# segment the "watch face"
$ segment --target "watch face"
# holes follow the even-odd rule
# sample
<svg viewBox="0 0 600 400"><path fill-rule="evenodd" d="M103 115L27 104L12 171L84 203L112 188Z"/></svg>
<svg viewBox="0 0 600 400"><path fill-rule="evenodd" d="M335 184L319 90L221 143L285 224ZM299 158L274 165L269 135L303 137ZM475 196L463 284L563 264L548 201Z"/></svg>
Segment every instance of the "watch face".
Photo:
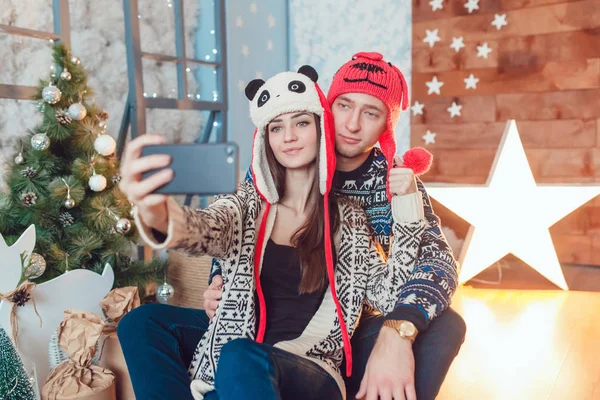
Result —
<svg viewBox="0 0 600 400"><path fill-rule="evenodd" d="M408 322L403 322L400 327L401 331L404 335L411 336L415 334L416 330L416 329L413 324L412 324Z"/></svg>

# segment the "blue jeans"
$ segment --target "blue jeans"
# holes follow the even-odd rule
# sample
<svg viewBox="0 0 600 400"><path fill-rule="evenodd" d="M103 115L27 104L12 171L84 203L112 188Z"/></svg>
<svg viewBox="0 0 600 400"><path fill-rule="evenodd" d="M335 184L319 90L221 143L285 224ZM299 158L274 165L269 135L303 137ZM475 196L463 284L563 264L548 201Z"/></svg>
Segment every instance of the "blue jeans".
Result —
<svg viewBox="0 0 600 400"><path fill-rule="evenodd" d="M208 327L209 320L203 310L189 309L159 304L149 304L134 309L121 320L118 327L118 335L130 374L136 398L145 400L161 399L193 400L190 390L190 380L187 369L197 345ZM239 339L228 343L222 348L215 380L216 390L206 395L205 400L254 399L268 400L275 399L322 399L341 400L342 396L334 379L323 369L311 361L269 345L259 344L247 339Z"/></svg>
<svg viewBox="0 0 600 400"><path fill-rule="evenodd" d="M208 327L209 320L203 310L189 309L159 304L148 304L130 311L119 323L118 334L128 367L137 399L163 399L193 400L189 387L190 383L187 369L197 345ZM333 389L327 379L319 380L324 371L310 361L267 345L257 344L247 340L236 340L223 347L215 383L217 391L207 394L206 400L237 398L249 399L250 389L260 388L262 399L294 399L300 389L318 389L319 397L335 399L334 395L325 397L321 394ZM448 370L464 339L466 328L463 320L453 309L448 309L431 323L428 329L419 335L413 347L415 359L415 382L418 400L435 399ZM367 362L383 320L382 316L364 314L352 339L354 365L352 377L346 380L348 399L352 399L359 387ZM271 395L280 393L280 397L266 397L263 393L269 393L265 388L270 388ZM310 399L311 394L302 393L304 399ZM305 373L299 374L295 368L301 368ZM236 385L224 385L228 382L236 382Z"/></svg>
<svg viewBox="0 0 600 400"><path fill-rule="evenodd" d="M450 307L430 323L428 329L418 335L413 346L413 350L415 361L415 387L418 400L433 400L437 396L452 362L458 353L466 335L466 326L462 317ZM360 319L359 324L351 340L353 352L353 372L350 378L345 378L348 399L354 399L360 387L361 381L365 371L367 362L385 318L381 315L364 313Z"/></svg>

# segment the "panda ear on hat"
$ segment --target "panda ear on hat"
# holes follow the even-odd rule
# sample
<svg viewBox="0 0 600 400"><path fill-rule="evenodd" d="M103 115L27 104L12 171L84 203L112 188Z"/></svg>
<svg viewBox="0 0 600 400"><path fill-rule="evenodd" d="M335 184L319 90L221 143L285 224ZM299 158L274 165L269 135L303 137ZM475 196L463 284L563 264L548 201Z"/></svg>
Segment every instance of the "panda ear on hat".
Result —
<svg viewBox="0 0 600 400"><path fill-rule="evenodd" d="M318 75L317 71L311 66L309 65L305 65L301 67L300 67L298 71L298 73L302 74L310 78L313 82L317 82L318 80Z"/></svg>
<svg viewBox="0 0 600 400"><path fill-rule="evenodd" d="M265 84L265 81L261 79L254 79L246 86L245 91L246 97L251 101L253 100L256 94L260 88L261 87Z"/></svg>

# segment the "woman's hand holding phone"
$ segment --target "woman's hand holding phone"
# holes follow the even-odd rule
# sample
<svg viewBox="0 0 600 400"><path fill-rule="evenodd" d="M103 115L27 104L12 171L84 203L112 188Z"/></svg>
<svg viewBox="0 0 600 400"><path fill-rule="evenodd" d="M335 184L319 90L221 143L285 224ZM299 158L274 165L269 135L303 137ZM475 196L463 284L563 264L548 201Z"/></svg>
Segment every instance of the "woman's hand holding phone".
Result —
<svg viewBox="0 0 600 400"><path fill-rule="evenodd" d="M171 162L171 157L167 155L152 155L141 157L143 147L149 145L157 145L166 143L161 135L144 134L131 141L126 147L121 164L121 173L122 179L119 185L120 189L127 195L129 201L138 207L138 216L144 224L166 234L168 225L167 195L152 193L158 188L171 181L174 175L172 170L167 168L142 180L142 174L155 169L167 167Z"/></svg>

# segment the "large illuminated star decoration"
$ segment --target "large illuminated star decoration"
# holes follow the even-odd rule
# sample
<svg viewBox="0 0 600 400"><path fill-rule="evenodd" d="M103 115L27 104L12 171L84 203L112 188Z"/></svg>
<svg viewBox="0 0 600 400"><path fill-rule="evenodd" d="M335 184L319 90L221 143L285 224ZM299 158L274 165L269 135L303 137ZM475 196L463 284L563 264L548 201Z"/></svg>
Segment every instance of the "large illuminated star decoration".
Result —
<svg viewBox="0 0 600 400"><path fill-rule="evenodd" d="M600 194L600 186L579 184L573 185L536 185L521 142L515 121L508 120L489 176L485 185L461 186L445 184L427 184L427 190L431 196L465 220L471 224L459 258L461 269L459 280L461 284L472 278L498 260L511 253L532 267L553 283L564 290L568 289L548 228L577 208Z"/></svg>

